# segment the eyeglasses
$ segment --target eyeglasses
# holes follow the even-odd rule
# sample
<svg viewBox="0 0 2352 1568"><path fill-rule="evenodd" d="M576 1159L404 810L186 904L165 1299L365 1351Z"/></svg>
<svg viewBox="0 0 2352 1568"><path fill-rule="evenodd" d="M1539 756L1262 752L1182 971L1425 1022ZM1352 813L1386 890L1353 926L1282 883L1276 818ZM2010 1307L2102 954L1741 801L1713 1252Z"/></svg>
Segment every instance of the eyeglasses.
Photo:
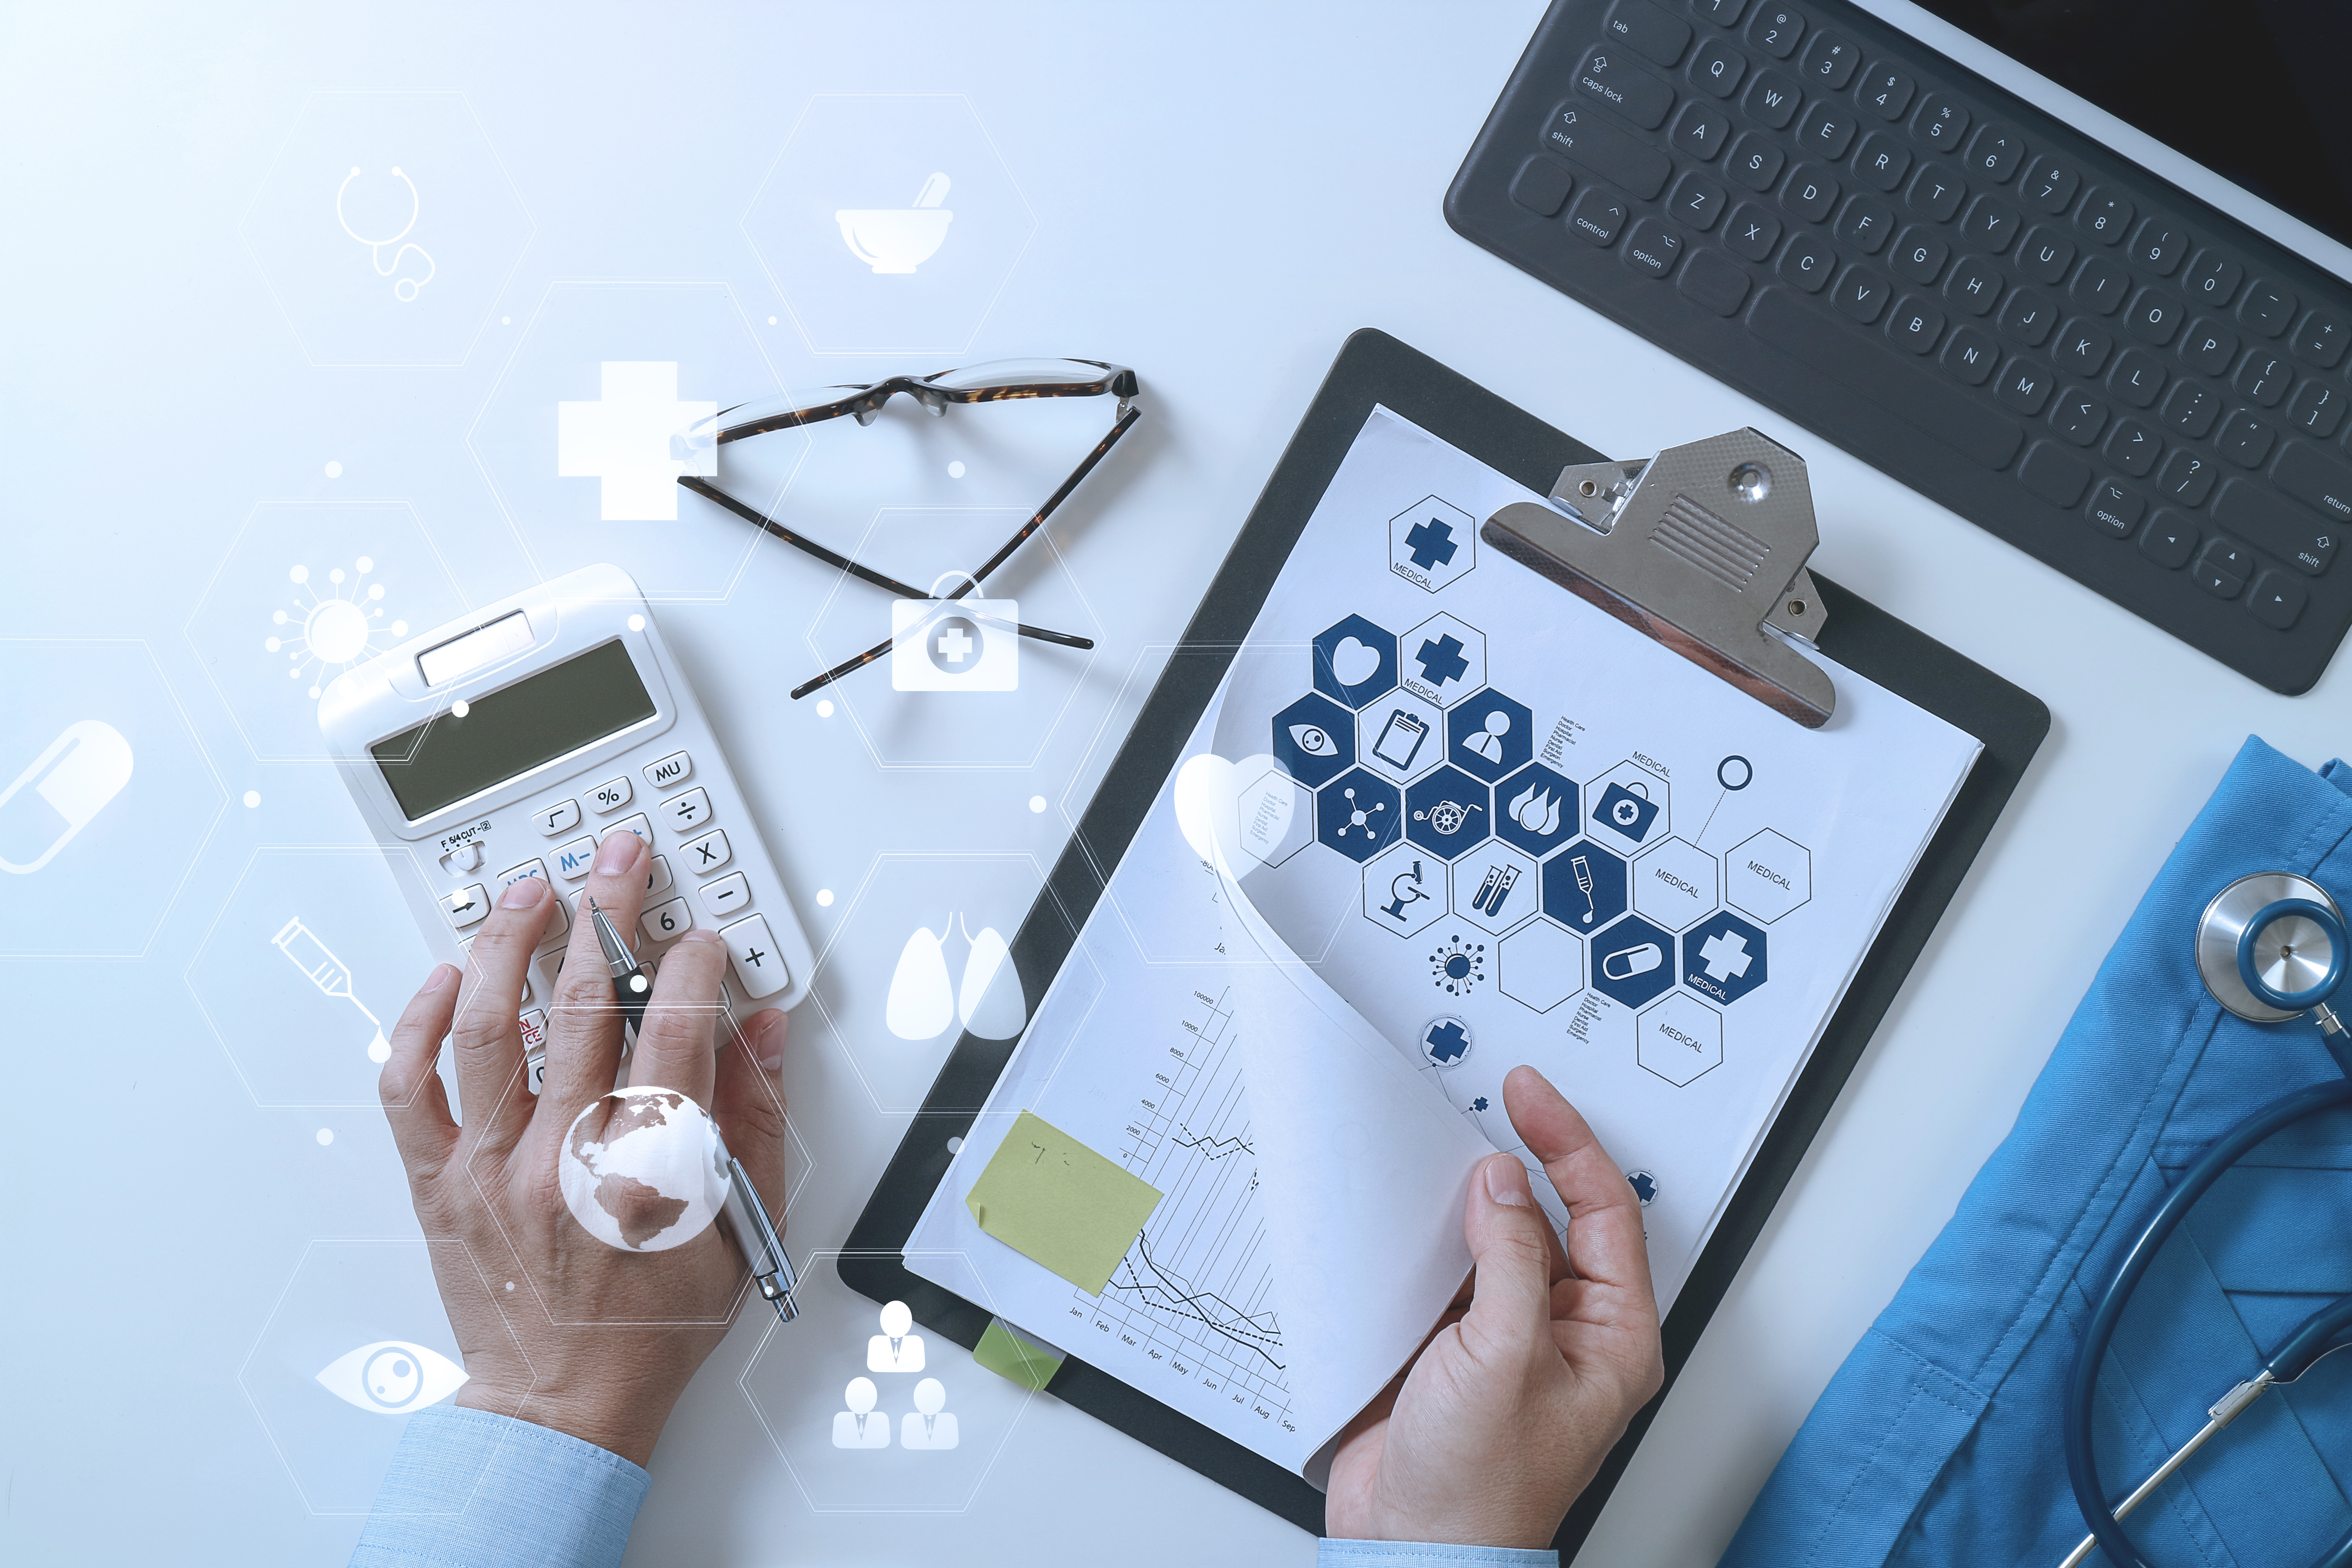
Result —
<svg viewBox="0 0 2352 1568"><path fill-rule="evenodd" d="M907 395L936 417L954 405L1038 398L1113 396L1118 399L1115 424L1028 521L985 562L969 574L949 600L971 595L1033 535L1140 416L1136 373L1122 366L1090 360L1050 359L995 362L923 376L901 375L862 385L845 385L730 407L688 436L688 445L705 447L846 416L867 426L895 395ZM679 484L827 564L901 597L930 599L931 594L884 574L808 539L697 476L679 477ZM888 639L796 687L789 694L795 700L888 655L894 641ZM1093 639L1024 624L1016 628L1022 637L1080 649L1092 649Z"/></svg>

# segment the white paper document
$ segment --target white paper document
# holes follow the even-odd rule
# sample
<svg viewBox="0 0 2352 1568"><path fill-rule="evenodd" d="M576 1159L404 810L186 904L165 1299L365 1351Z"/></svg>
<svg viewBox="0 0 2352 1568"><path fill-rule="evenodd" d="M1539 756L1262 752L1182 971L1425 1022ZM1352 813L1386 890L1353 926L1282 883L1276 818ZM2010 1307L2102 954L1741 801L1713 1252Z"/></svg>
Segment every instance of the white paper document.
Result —
<svg viewBox="0 0 2352 1568"><path fill-rule="evenodd" d="M1504 504L1542 499L1387 410L1375 410L1334 477L1239 651L908 1243L909 1268L961 1288L966 1260L995 1313L1319 1484L1318 1452L1412 1356L1468 1268L1460 1219L1470 1170L1486 1152L1524 1152L1502 1105L1506 1073L1532 1063L1580 1108L1642 1197L1661 1311L1667 1310L1980 748L1974 738L1830 661L1837 714L1809 731L1479 541L1477 524ZM1086 1292L982 1231L962 1200L1024 1109L1133 1173L1165 1194L1099 1296Z"/></svg>

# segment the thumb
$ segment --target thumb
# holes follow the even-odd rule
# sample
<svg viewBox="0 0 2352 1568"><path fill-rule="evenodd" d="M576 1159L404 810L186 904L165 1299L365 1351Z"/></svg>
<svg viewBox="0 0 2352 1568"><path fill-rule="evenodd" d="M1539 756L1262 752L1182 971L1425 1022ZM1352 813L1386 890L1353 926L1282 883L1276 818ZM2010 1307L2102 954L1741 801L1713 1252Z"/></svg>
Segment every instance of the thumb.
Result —
<svg viewBox="0 0 2352 1568"><path fill-rule="evenodd" d="M1473 1301L1461 1325L1465 1333L1490 1343L1512 1344L1547 1337L1556 1240L1542 1212L1535 1204L1525 1168L1512 1154L1495 1154L1483 1162L1470 1183L1465 1219L1465 1239L1475 1268Z"/></svg>

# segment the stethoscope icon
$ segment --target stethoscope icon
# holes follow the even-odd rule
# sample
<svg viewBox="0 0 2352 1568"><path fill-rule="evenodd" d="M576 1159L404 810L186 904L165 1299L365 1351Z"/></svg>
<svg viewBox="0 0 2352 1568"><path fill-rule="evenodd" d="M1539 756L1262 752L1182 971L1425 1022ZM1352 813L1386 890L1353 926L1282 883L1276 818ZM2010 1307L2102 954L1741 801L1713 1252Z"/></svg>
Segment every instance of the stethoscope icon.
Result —
<svg viewBox="0 0 2352 1568"><path fill-rule="evenodd" d="M379 276L390 277L398 270L403 256L413 250L424 259L428 269L423 279L396 279L393 290L397 300L413 302L425 283L430 281L436 269L433 258L420 246L404 240L416 223L421 205L414 181L395 165L390 172L408 187L412 206L410 218L395 234L382 239L371 239L355 232L343 211L344 192L363 171L353 165L337 190L335 204L339 223L352 239L371 248L371 265ZM382 264L381 250L386 247L397 247L391 267Z"/></svg>

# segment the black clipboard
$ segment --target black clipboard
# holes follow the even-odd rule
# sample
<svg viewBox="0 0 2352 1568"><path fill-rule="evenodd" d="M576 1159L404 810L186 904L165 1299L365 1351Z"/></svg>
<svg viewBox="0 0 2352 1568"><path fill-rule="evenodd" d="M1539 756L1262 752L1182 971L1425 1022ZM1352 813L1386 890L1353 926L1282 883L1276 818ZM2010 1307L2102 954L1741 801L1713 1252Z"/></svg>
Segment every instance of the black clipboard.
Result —
<svg viewBox="0 0 2352 1568"><path fill-rule="evenodd" d="M1331 479L1377 403L1543 495L1563 467L1605 458L1388 334L1364 328L1349 337L1010 949L1026 995L1042 998L1154 799ZM1812 579L1830 616L1821 651L1977 737L1985 747L1805 1067L1663 1325L1666 1386L1640 1414L1568 1515L1554 1543L1567 1560L1581 1543L1850 1073L2049 730L2044 703L1815 573ZM844 1281L870 1299L904 1300L925 1328L974 1348L992 1314L907 1269L901 1250L953 1158L947 1142L966 1133L1015 1045L963 1036L957 1044L851 1234L837 1267ZM1323 1533L1324 1496L1301 1479L1080 1359L1077 1346L1050 1381L1048 1392L1308 1531Z"/></svg>

